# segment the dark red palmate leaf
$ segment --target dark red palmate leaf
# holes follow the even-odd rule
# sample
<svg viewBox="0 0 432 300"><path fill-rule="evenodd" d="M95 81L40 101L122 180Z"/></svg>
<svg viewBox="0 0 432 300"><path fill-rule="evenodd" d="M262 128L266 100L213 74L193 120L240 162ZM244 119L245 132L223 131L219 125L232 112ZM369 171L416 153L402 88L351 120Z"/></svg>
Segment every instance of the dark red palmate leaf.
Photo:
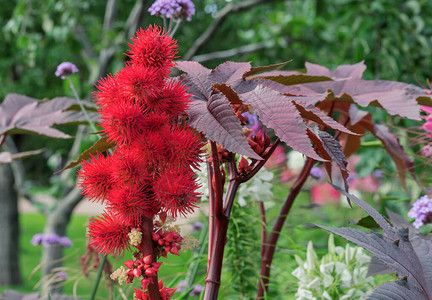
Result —
<svg viewBox="0 0 432 300"><path fill-rule="evenodd" d="M77 104L76 99L64 97L55 98L49 101L42 101L22 95L14 94L8 94L0 106L0 135L7 133L30 133L44 135L56 138L70 138L70 136L52 127L53 125L70 124L76 124L86 122L85 116L80 112L68 110ZM92 116L96 119L95 115Z"/></svg>

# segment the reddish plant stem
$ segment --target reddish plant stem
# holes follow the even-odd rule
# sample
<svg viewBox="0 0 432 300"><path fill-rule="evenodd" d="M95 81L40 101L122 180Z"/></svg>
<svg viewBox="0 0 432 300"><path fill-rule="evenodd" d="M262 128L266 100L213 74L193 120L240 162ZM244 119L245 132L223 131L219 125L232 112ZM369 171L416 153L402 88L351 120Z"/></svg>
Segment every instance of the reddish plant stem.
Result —
<svg viewBox="0 0 432 300"><path fill-rule="evenodd" d="M265 246L267 243L267 232L266 228L267 226L265 209L264 204L263 202L259 202L260 215L261 219L261 239L262 237L261 244L261 257L263 257L265 248Z"/></svg>
<svg viewBox="0 0 432 300"><path fill-rule="evenodd" d="M4 135L0 135L0 148L1 148L6 139L7 134L2 134Z"/></svg>
<svg viewBox="0 0 432 300"><path fill-rule="evenodd" d="M240 179L237 175L237 173L234 154L230 154L228 158L229 160L228 164L230 176L226 194L225 197L226 208L222 210L221 214L216 213L214 221L215 222L214 231L212 234L213 239L212 244L212 248L210 252L209 261L207 272L207 276L205 284L204 300L212 300L217 299L220 283L223 260L224 250L226 242L226 238L229 222L230 214L235 195L240 184ZM220 177L218 181L214 181L215 189L219 186L223 187L222 177ZM217 168L220 173L219 164L214 164L213 168ZM212 148L213 160L217 159L217 155L215 158L213 147ZM215 199L222 202L222 194L220 199ZM217 198L219 194L215 193ZM211 186L210 191L214 188Z"/></svg>
<svg viewBox="0 0 432 300"><path fill-rule="evenodd" d="M156 254L154 250L154 244L152 236L153 228L153 220L145 217L143 220L143 227L141 247L143 256L152 255L152 262L156 262L157 260ZM149 298L153 300L160 300L161 298L159 291L157 273L156 276L152 277L152 282L148 286L148 290Z"/></svg>
<svg viewBox="0 0 432 300"><path fill-rule="evenodd" d="M209 190L209 223L208 250L208 261L207 270L209 267L211 253L213 246L213 236L215 224L214 205L215 207L215 195L214 190L211 184L210 183ZM213 172L212 167L210 162L207 162L207 178L213 178Z"/></svg>
<svg viewBox="0 0 432 300"><path fill-rule="evenodd" d="M314 163L314 160L308 157L299 176L296 181L293 185L287 198L285 201L273 227L272 231L267 241L266 245L264 245L264 254L262 258L259 285L258 290L257 299L263 299L264 294L267 290L267 286L269 282L270 271L270 267L273 259L277 243L280 233L288 215L294 201L299 193L310 173L310 171Z"/></svg>
<svg viewBox="0 0 432 300"><path fill-rule="evenodd" d="M245 182L251 179L264 165L273 153L280 142L280 141L279 137L272 146L265 154L263 157L263 160L260 161L242 180L242 182Z"/></svg>
<svg viewBox="0 0 432 300"><path fill-rule="evenodd" d="M212 188L214 184L215 200L215 207L214 205L215 213L214 211L216 218L217 218L223 214L223 203L222 199L223 195L223 189L224 183L222 177L218 155L217 147L215 142L211 141L212 156L213 168L213 177L211 178L212 182L211 181Z"/></svg>

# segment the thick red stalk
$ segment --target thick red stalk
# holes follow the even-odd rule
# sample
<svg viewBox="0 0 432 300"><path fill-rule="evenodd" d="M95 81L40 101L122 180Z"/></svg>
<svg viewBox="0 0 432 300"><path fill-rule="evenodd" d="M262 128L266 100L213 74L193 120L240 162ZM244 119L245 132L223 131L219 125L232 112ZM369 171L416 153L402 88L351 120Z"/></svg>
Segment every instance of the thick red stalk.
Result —
<svg viewBox="0 0 432 300"><path fill-rule="evenodd" d="M215 223L214 209L215 203L215 195L214 190L211 184L209 186L209 223L208 250L208 260L207 269L209 269L209 265L210 261L209 259L211 256L211 252L213 248L213 238ZM207 162L207 178L213 178L213 172L212 167L210 162Z"/></svg>
<svg viewBox="0 0 432 300"><path fill-rule="evenodd" d="M215 212L214 219L214 227L209 235L213 239L208 243L212 245L210 253L205 287L204 300L212 300L217 299L220 283L224 251L225 246L230 214L235 195L237 191L240 181L239 177L236 178L237 171L232 170L233 165L235 168L235 156L230 154L229 156L230 176L226 194L225 197L226 208L222 209L220 213ZM223 192L223 176L219 176L219 181L213 181L216 189L220 187ZM217 148L212 146L213 161L218 160L217 153ZM222 200L223 193L219 194L219 199L218 198L218 194L216 191L216 207L219 200L222 206ZM213 164L213 173L220 172L219 164ZM213 187L213 183L210 186L210 193L212 193ZM214 178L218 178L215 175Z"/></svg>
<svg viewBox="0 0 432 300"><path fill-rule="evenodd" d="M299 193L310 173L310 171L314 163L314 160L308 157L299 176L296 181L293 185L287 198L284 203L282 208L278 216L274 225L271 233L264 248L261 265L261 269L258 290L257 299L264 299L264 294L267 290L267 286L269 282L270 271L270 267L273 259L277 243L280 233L288 215L294 201Z"/></svg>
<svg viewBox="0 0 432 300"><path fill-rule="evenodd" d="M267 225L266 218L266 214L264 204L263 202L259 202L259 206L261 221L261 257L263 257L265 249L265 245L267 244L267 231L266 229Z"/></svg>
<svg viewBox="0 0 432 300"><path fill-rule="evenodd" d="M153 228L153 220L150 218L144 217L143 221L142 244L141 242L143 256L152 255L152 263L157 262L157 258L154 249L154 245L152 236ZM148 285L148 292L150 299L155 300L160 300L161 298L159 291L157 272L156 275L152 277L153 282Z"/></svg>

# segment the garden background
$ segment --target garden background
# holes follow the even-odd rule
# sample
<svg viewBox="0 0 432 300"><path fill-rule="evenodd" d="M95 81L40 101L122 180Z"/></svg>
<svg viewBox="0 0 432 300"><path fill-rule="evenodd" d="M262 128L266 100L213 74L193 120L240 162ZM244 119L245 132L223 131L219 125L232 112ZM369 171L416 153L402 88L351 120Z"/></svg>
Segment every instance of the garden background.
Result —
<svg viewBox="0 0 432 300"><path fill-rule="evenodd" d="M273 1L248 0L240 1L195 1L195 14L190 22L183 22L176 33L180 60L196 60L210 69L227 60L242 62L251 61L253 66L267 65L292 60L284 69L303 71L306 60L332 69L341 64L354 64L363 60L368 67L363 78L393 80L426 85L432 63L432 5L428 0L397 1L385 0L363 1L337 0ZM80 97L91 102L91 94L98 79L119 70L125 63L126 44L139 28L154 24L162 25L162 20L147 13L152 1L55 1L51 0L3 2L0 14L2 52L0 58L0 100L12 92L39 99L74 95L68 83L55 76L56 67L63 61L73 62L80 71L71 77ZM43 149L41 153L16 162L22 172L18 174L10 164L1 165L0 190L16 184L19 191L19 232L13 233L19 241L19 268L11 276L22 283L0 287L0 294L10 288L30 294L41 278L42 246L32 246L31 241L35 234L43 232L46 221L42 211L55 211L56 204L74 191L76 172L53 174L94 143L95 137L87 134L87 129L75 126L57 127L71 136L83 135L82 142L77 145L74 139L56 139L34 135L13 135L7 150L13 152L15 146L20 151ZM275 270L268 298L284 295L287 299L295 299L297 280L291 273L298 267L294 255L305 258L308 241L312 241L319 255L327 253L328 232L315 227L312 223L336 227L346 226L366 215L356 207L350 209L345 200L331 190L325 179L318 175L309 179L289 216L278 246L275 264L284 266ZM259 224L257 200L269 200L258 191L267 190L269 182L274 196L270 202L269 217L276 214L291 184L289 179L299 169L294 162L303 159L284 146L267 169L271 174L255 184L255 194L243 190L246 205L242 209L234 207L227 248L220 299L253 298L254 276L259 270L252 254L259 253L259 227L249 227L251 223ZM379 144L370 135L364 137L362 150L349 162L353 190L383 214L387 208L405 217L413 202L425 193L413 180L408 179L406 191L399 183L393 163ZM81 273L80 258L86 252L85 225L96 210L85 205L71 215L65 234L74 244L65 250L64 271L67 275L63 292L70 295L76 294L85 300L90 293L96 272L91 272L89 281ZM421 123L390 116L383 111L371 109L376 120L390 125L415 163L415 172L423 185L428 186L428 160L421 155L422 140L417 132ZM188 274L190 264L196 264L193 286L204 285L206 258L198 249L175 259L169 259L161 272L169 287L176 287ZM194 232L192 225L196 222L205 223L204 210L182 223L185 231L191 232L201 241L203 229ZM122 298L120 291L101 283L97 297L104 300L109 296ZM4 193L1 205L15 201ZM346 246L346 240L335 238L337 245ZM375 281L389 280L386 276Z"/></svg>

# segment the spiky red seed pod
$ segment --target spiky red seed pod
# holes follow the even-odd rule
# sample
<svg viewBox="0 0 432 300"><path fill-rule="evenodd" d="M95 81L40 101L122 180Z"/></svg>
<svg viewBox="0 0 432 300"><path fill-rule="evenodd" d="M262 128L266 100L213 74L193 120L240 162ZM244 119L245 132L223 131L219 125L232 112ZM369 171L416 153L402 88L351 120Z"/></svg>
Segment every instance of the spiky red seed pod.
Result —
<svg viewBox="0 0 432 300"><path fill-rule="evenodd" d="M154 182L154 191L157 198L161 201L162 209L171 214L175 219L178 214L185 215L188 213L193 212L194 207L196 207L195 203L198 201L197 197L199 194L195 190L199 188L199 184L197 183L193 172L189 169L175 169L171 168L162 171L160 177Z"/></svg>
<svg viewBox="0 0 432 300"><path fill-rule="evenodd" d="M92 219L88 226L89 230L87 235L91 238L91 246L95 248L98 252L107 255L118 255L125 250L130 248L128 233L130 232L130 227L126 225L111 214L104 212L99 219Z"/></svg>
<svg viewBox="0 0 432 300"><path fill-rule="evenodd" d="M97 91L93 92L95 98L96 104L102 108L115 102L121 101L122 95L120 92L120 86L118 81L116 77L110 74L108 76L99 80L97 86L96 84Z"/></svg>
<svg viewBox="0 0 432 300"><path fill-rule="evenodd" d="M82 161L82 168L78 172L78 177L79 179L78 183L82 190L83 195L87 197L92 201L99 201L99 199L102 203L112 189L115 183L115 181L112 175L111 160L110 156L106 157L99 153L95 156L91 156L89 161Z"/></svg>
<svg viewBox="0 0 432 300"><path fill-rule="evenodd" d="M123 222L130 225L139 226L142 217L152 218L160 210L160 203L155 197L149 186L140 185L142 186L120 186L115 189L108 200L108 209L118 212L117 217Z"/></svg>
<svg viewBox="0 0 432 300"><path fill-rule="evenodd" d="M154 67L160 70L160 76L164 77L168 76L173 65L172 61L175 57L176 59L177 49L176 41L159 27L150 25L146 30L140 29L136 34L134 38L132 38L133 44L129 44L130 49L127 55L131 58L133 63L140 66L149 67L149 66Z"/></svg>
<svg viewBox="0 0 432 300"><path fill-rule="evenodd" d="M169 142L167 138L161 138L161 136L158 132L146 131L145 138L139 140L135 142L135 148L139 149L144 157L145 157L156 167L163 162L167 160L171 155L172 150L169 147Z"/></svg>
<svg viewBox="0 0 432 300"><path fill-rule="evenodd" d="M149 67L143 67L136 65L127 64L125 67L116 74L116 78L120 87L121 87L119 93L123 98L128 100L130 104L141 106L146 103L146 98L156 96L156 91L160 90L164 83L160 77L158 68Z"/></svg>
<svg viewBox="0 0 432 300"><path fill-rule="evenodd" d="M205 144L202 139L202 136L196 133L192 128L186 127L183 128L177 127L172 130L171 135L171 145L173 150L172 152L173 156L171 160L173 164L177 164L183 167L188 166L192 166L194 169L198 169L201 162L201 157L204 151L203 147Z"/></svg>
<svg viewBox="0 0 432 300"><path fill-rule="evenodd" d="M164 87L156 92L155 96L151 96L146 98L146 104L149 109L153 111L161 113L163 112L172 117L175 118L184 114L189 106L190 102L189 96L186 92L185 86L179 81L170 80L166 83Z"/></svg>
<svg viewBox="0 0 432 300"><path fill-rule="evenodd" d="M110 105L105 108L100 125L103 129L103 132L107 135L109 140L114 142L119 145L130 143L143 135L144 127L148 121L145 110L141 107L131 104L117 103L114 105Z"/></svg>
<svg viewBox="0 0 432 300"><path fill-rule="evenodd" d="M125 146L118 147L112 156L112 164L113 176L119 184L136 185L141 184L151 184L152 178L148 171L148 167L149 163L147 159L143 153L136 148L131 146L123 145Z"/></svg>

